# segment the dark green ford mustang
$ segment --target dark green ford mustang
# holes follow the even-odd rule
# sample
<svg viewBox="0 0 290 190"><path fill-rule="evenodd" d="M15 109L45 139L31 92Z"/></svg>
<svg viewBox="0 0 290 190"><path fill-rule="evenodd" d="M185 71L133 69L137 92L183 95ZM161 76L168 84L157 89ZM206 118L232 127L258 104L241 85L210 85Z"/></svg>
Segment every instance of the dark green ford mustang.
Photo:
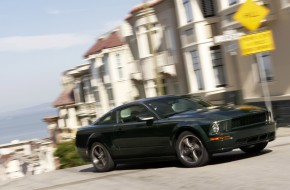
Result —
<svg viewBox="0 0 290 190"><path fill-rule="evenodd" d="M84 160L91 160L96 170L100 172L108 171L113 169L116 163L139 161L146 161L154 159L171 159L176 158L187 167L196 167L204 165L210 160L212 154L216 153L225 152L238 148L247 153L255 153L264 149L269 141L273 141L275 138L276 125L272 120L268 111L261 108L250 106L241 106L237 107L231 106L217 107L200 99L180 97L178 96L163 96L153 98L143 99L117 107L104 115L91 125L79 129L76 135L76 146L79 153Z"/></svg>

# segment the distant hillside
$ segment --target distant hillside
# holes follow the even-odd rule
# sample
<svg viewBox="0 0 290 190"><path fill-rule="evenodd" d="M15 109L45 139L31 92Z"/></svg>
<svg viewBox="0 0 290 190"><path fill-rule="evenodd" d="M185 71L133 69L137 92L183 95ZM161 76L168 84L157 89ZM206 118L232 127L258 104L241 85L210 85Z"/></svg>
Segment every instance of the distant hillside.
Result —
<svg viewBox="0 0 290 190"><path fill-rule="evenodd" d="M15 140L26 140L38 138L38 139L45 138L49 137L48 129L47 128L47 123L43 122L43 118L50 116L57 116L57 110L52 107L50 103L45 103L39 105L26 108L8 112L0 114L0 129L1 133L0 140L0 144L12 142L10 141Z"/></svg>

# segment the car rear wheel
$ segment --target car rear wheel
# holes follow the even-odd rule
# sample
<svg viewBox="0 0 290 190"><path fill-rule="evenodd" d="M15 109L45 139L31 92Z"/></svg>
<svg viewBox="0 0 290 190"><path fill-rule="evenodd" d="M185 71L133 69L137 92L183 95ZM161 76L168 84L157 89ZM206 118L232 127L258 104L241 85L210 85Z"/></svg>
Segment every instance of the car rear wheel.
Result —
<svg viewBox="0 0 290 190"><path fill-rule="evenodd" d="M104 145L98 142L97 142L92 145L91 152L90 152L93 165L97 172L105 172L109 171L113 169L115 165L113 160L112 159L110 154Z"/></svg>
<svg viewBox="0 0 290 190"><path fill-rule="evenodd" d="M197 136L190 132L186 131L180 134L176 142L176 150L177 156L179 160L184 166L189 167L199 167L204 165L208 162L210 157L207 151L202 142Z"/></svg>
<svg viewBox="0 0 290 190"><path fill-rule="evenodd" d="M264 143L260 143L256 144L243 147L240 148L241 150L247 153L257 153L261 151L267 146L268 142L262 142Z"/></svg>

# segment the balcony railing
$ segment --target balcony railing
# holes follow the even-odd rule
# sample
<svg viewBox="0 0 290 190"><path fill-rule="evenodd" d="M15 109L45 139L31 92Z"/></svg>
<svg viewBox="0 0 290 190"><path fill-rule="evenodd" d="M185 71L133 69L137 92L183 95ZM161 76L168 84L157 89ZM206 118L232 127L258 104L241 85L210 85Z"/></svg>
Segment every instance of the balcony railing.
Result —
<svg viewBox="0 0 290 190"><path fill-rule="evenodd" d="M177 75L176 74L175 62L175 58L174 53L171 53L167 51L162 52L158 53L157 54L155 58L157 63L157 65L159 68L159 72L173 76ZM155 70L154 58L155 57L151 56L140 60L140 63L143 75L143 79L146 80L154 79L156 71Z"/></svg>
<svg viewBox="0 0 290 190"><path fill-rule="evenodd" d="M96 113L96 104L94 103L78 103L77 108L77 115L80 116L84 116L95 115Z"/></svg>

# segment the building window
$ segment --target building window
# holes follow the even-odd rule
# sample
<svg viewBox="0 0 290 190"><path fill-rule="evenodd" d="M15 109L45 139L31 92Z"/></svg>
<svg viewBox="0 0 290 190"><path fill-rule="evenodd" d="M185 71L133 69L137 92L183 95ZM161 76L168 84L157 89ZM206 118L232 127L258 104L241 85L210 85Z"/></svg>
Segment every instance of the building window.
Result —
<svg viewBox="0 0 290 190"><path fill-rule="evenodd" d="M154 50L155 51L159 49L157 48L160 48L161 42L161 37L158 25L156 24L158 23L151 23L150 34L149 34L149 30L147 26L148 25L140 26L138 29L138 38L140 50L140 56L143 58L148 56L152 54ZM150 35L151 33L151 42L150 39Z"/></svg>
<svg viewBox="0 0 290 190"><path fill-rule="evenodd" d="M85 99L83 86L83 82L81 82L77 84L76 91L78 94L77 95L78 99L77 97L78 101L77 100L78 104L80 102L85 102Z"/></svg>
<svg viewBox="0 0 290 190"><path fill-rule="evenodd" d="M92 79L98 79L99 75L98 77L98 68L94 68L96 67L93 65L90 66L92 77Z"/></svg>
<svg viewBox="0 0 290 190"><path fill-rule="evenodd" d="M169 84L168 83L168 79L163 78L162 81L162 86L164 95L165 95L169 94L168 89Z"/></svg>
<svg viewBox="0 0 290 190"><path fill-rule="evenodd" d="M119 80L122 80L123 78L123 67L121 61L120 54L117 54L116 57L116 63L118 72Z"/></svg>
<svg viewBox="0 0 290 190"><path fill-rule="evenodd" d="M203 90L204 88L202 73L202 69L201 69L199 57L198 52L197 50L194 50L190 52L191 54L192 62L195 75L197 83L198 89L199 90Z"/></svg>
<svg viewBox="0 0 290 190"><path fill-rule="evenodd" d="M224 69L222 55L221 47L219 46L212 46L214 47L210 47L211 56L212 60L212 62L215 78L216 83L216 87L221 87L226 85Z"/></svg>
<svg viewBox="0 0 290 190"><path fill-rule="evenodd" d="M191 6L190 0L183 0L183 5L184 7L187 20L187 22L191 22L193 19L192 7Z"/></svg>
<svg viewBox="0 0 290 190"><path fill-rule="evenodd" d="M167 27L165 30L165 39L166 49L169 50L174 50L176 49L175 44L174 38L174 34L171 28Z"/></svg>
<svg viewBox="0 0 290 190"><path fill-rule="evenodd" d="M103 64L104 66L102 71L103 75L108 75L109 73L108 57L108 54L104 54L103 58L102 59Z"/></svg>
<svg viewBox="0 0 290 190"><path fill-rule="evenodd" d="M91 83L90 78L87 77L82 80L83 94L84 98L84 102L91 102L90 94L91 90Z"/></svg>
<svg viewBox="0 0 290 190"><path fill-rule="evenodd" d="M239 0L228 0L229 4L229 6L239 3Z"/></svg>
<svg viewBox="0 0 290 190"><path fill-rule="evenodd" d="M215 16L214 3L214 1L212 0L203 0L201 1L203 14L205 18L208 17L210 17Z"/></svg>
<svg viewBox="0 0 290 190"><path fill-rule="evenodd" d="M92 87L94 95L95 101L96 102L100 102L100 99L99 90L97 86L93 86L95 87Z"/></svg>
<svg viewBox="0 0 290 190"><path fill-rule="evenodd" d="M196 41L195 38L194 32L192 27L191 29L185 30L183 33L183 44L186 45L192 43Z"/></svg>
<svg viewBox="0 0 290 190"><path fill-rule="evenodd" d="M106 84L106 89L108 97L109 100L112 101L114 100L113 90L111 84Z"/></svg>
<svg viewBox="0 0 290 190"><path fill-rule="evenodd" d="M266 79L263 81L272 81L273 79L273 71L271 57L269 52L262 52L264 53L257 54L255 57L256 61L259 65L259 67L260 68L264 68L265 74ZM261 81L261 77L260 77L260 81ZM259 72L260 72L260 69L259 68ZM262 75L258 75L260 76L261 76Z"/></svg>

